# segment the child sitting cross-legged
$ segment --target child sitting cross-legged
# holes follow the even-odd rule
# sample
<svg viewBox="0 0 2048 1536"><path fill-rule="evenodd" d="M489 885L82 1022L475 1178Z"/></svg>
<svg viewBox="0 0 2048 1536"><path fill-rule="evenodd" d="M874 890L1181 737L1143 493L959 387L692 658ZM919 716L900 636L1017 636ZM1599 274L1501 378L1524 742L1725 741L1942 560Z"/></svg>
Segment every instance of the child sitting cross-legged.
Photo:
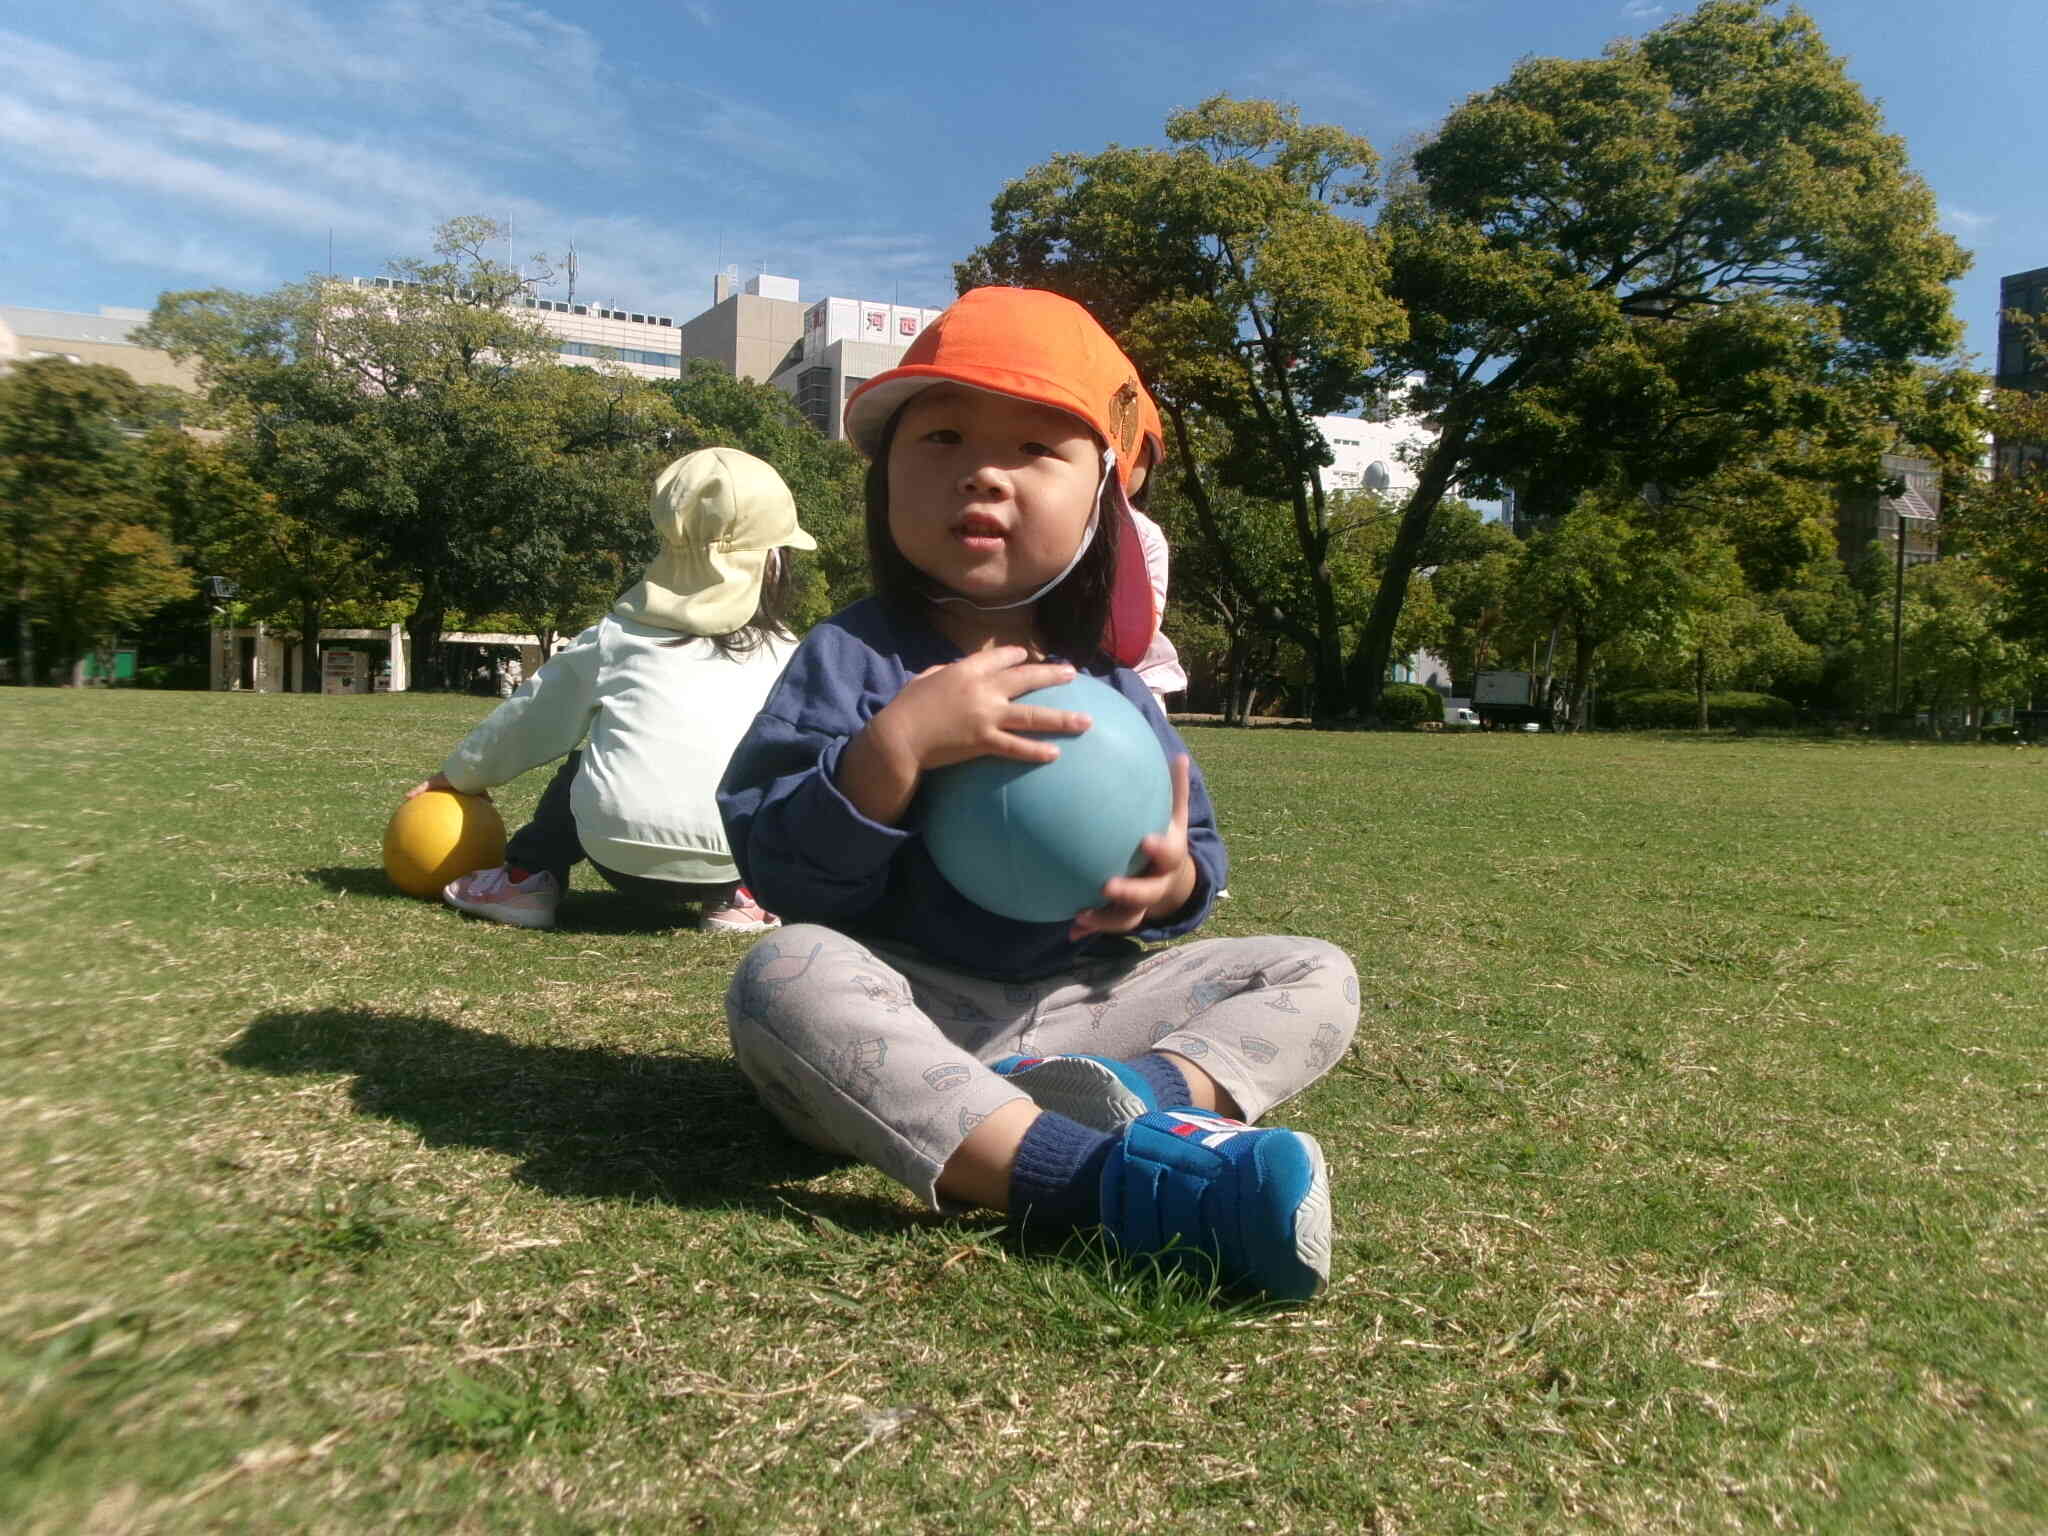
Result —
<svg viewBox="0 0 2048 1536"><path fill-rule="evenodd" d="M1348 1046L1359 1009L1355 972L1343 952L1319 940L1275 936L1210 939L1149 951L1136 941L1174 940L1199 928L1225 881L1225 853L1201 776L1145 686L1111 654L1142 655L1147 637L1115 634L1118 541L1129 538L1127 483L1139 444L1141 389L1133 366L1083 308L1047 292L984 288L967 294L847 404L847 432L868 457L867 532L878 592L809 632L735 752L718 791L731 847L747 886L789 924L751 949L727 992L728 1020L738 1063L777 1118L799 1138L874 1164L937 1208L992 1207L1029 1233L1100 1231L1124 1254L1204 1254L1225 1283L1272 1297L1307 1298L1327 1280L1331 1239L1329 1174L1312 1136L1251 1124L1329 1070ZM1016 701L1083 670L1109 684L1142 712L1174 766L1172 820L1141 844L1149 867L1104 885L1099 904L1056 923L1021 922L972 905L944 879L921 838L920 781L932 770L984 755L1038 763L1058 755L1052 736L1087 730L1086 716ZM1149 591L1134 608L1154 620Z"/></svg>

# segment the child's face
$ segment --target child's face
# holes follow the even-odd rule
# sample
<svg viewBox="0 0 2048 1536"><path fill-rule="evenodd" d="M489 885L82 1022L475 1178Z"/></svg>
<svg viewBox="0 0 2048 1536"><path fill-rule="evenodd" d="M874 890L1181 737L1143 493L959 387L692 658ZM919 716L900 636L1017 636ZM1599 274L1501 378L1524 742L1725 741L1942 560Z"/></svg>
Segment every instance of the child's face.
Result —
<svg viewBox="0 0 2048 1536"><path fill-rule="evenodd" d="M1056 577L1073 557L1089 520L1101 478L1101 450L1092 432L1079 419L1048 407L951 384L921 391L904 410L888 456L889 528L898 548L910 563L954 593L984 603L1018 600Z"/></svg>

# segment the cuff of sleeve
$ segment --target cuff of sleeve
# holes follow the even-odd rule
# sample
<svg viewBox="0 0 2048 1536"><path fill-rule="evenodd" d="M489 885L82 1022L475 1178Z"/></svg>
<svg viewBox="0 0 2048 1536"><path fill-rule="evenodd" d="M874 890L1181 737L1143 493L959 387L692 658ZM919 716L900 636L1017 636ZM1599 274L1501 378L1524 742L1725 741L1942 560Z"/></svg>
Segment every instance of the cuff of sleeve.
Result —
<svg viewBox="0 0 2048 1536"><path fill-rule="evenodd" d="M476 794L492 786L476 774L469 763L458 754L450 756L441 766L440 773L458 793Z"/></svg>
<svg viewBox="0 0 2048 1536"><path fill-rule="evenodd" d="M820 754L817 775L821 792L804 804L796 831L814 847L836 849L835 861L856 868L884 865L913 834L903 827L879 823L866 816L843 794L836 781L837 766L850 738L842 738L830 742Z"/></svg>
<svg viewBox="0 0 2048 1536"><path fill-rule="evenodd" d="M1214 905L1215 886L1209 868L1197 857L1195 864L1197 875L1195 885L1186 903L1167 920L1139 929L1133 937L1148 943L1165 941L1180 937L1197 929L1206 918Z"/></svg>

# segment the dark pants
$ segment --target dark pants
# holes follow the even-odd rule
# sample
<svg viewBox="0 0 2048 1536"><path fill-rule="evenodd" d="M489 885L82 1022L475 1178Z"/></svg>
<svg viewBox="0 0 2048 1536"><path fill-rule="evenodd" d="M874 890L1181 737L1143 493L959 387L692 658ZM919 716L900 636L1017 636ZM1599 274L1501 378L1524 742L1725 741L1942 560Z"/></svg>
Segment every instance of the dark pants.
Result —
<svg viewBox="0 0 2048 1536"><path fill-rule="evenodd" d="M551 873L564 891L568 890L570 868L588 857L580 842L572 807L572 788L580 762L580 751L568 753L541 797L532 819L511 837L507 845L505 863L530 872L544 870ZM615 889L657 909L722 905L738 890L739 882L700 884L667 881L615 871L592 859L591 863Z"/></svg>

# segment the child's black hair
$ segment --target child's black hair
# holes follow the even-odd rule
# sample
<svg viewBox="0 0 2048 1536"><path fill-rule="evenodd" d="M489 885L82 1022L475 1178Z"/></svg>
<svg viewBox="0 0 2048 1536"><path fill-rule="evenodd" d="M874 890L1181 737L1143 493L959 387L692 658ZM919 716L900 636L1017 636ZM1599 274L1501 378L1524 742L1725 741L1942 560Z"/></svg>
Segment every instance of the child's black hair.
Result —
<svg viewBox="0 0 2048 1536"><path fill-rule="evenodd" d="M1070 573L1034 604L1034 620L1051 653L1080 666L1103 658L1102 638L1109 623L1117 561L1118 518L1104 505L1092 541ZM930 579L902 555L889 531L888 456L907 401L886 422L865 477L866 532L872 583L878 598L901 615L916 616L932 601Z"/></svg>

